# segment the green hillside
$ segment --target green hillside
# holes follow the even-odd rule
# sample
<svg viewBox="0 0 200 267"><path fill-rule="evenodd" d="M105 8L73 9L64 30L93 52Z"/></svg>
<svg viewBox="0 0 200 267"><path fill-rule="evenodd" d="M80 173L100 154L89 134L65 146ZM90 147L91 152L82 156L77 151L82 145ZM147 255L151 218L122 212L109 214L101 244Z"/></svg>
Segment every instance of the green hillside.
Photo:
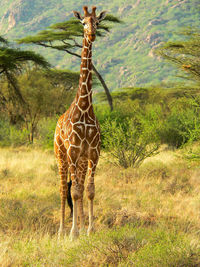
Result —
<svg viewBox="0 0 200 267"><path fill-rule="evenodd" d="M94 46L93 60L99 70L104 77L107 83L109 88L113 89L121 87L137 86L171 82L178 81L176 69L153 56L153 50L163 42L170 40L174 40L178 38L178 32L185 27L198 27L200 16L200 5L198 0L143 0L109 1L101 0L98 4L98 8L99 12L105 10L123 20L125 24L115 25L110 34L102 39L97 39ZM78 0L74 1L54 0L36 0L32 1L20 0L5 0L1 3L0 16L0 32L10 39L21 38L25 36L34 34L44 29L51 24L64 21L70 18L74 9L81 11L83 5L95 5L97 1L86 1ZM36 47L30 47L40 52L54 65L60 68L68 68L72 70L78 71L80 62L77 58L70 57L63 52L57 52L47 49L43 49Z"/></svg>

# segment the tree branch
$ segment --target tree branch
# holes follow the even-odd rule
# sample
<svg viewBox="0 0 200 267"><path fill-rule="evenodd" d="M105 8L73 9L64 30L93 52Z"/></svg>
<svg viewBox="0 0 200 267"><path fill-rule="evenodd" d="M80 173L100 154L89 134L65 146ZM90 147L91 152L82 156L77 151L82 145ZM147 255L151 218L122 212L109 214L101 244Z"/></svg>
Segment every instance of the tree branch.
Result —
<svg viewBox="0 0 200 267"><path fill-rule="evenodd" d="M101 83L105 91L106 95L111 111L113 110L113 107L112 98L108 88L104 80L101 75L97 70L95 66L92 63L92 68L97 77ZM54 47L56 46L46 44L41 42L38 42L39 45L46 47L64 51L69 54L75 56L79 58L81 58L81 55L78 54L74 52L69 51L68 49L59 49L59 47ZM83 47L79 45L79 47L80 47L82 48Z"/></svg>

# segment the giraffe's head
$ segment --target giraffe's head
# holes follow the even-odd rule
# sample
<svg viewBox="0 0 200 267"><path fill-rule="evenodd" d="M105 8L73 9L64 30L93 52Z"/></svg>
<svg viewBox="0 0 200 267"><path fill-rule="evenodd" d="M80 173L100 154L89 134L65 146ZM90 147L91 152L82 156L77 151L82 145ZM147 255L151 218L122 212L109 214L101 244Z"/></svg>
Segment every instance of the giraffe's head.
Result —
<svg viewBox="0 0 200 267"><path fill-rule="evenodd" d="M84 27L84 34L87 39L91 42L93 42L95 39L96 35L96 31L99 24L105 17L106 13L105 11L101 12L99 16L96 16L96 7L92 7L92 11L90 14L88 11L88 7L86 6L83 7L84 12L84 16L80 16L82 15L78 12L77 11L73 11L75 17L78 18Z"/></svg>

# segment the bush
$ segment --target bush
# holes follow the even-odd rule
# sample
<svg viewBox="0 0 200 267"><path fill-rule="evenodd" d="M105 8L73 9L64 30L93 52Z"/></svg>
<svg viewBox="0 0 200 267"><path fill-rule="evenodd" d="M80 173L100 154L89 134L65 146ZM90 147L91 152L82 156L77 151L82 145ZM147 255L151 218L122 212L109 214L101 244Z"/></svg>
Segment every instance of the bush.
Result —
<svg viewBox="0 0 200 267"><path fill-rule="evenodd" d="M166 143L177 148L178 148L183 145L190 141L192 142L198 140L200 136L200 125L199 110L194 107L187 107L176 105L171 110L164 123L160 133L161 139L163 143Z"/></svg>
<svg viewBox="0 0 200 267"><path fill-rule="evenodd" d="M157 114L152 112L152 114L148 114L148 117L141 114L137 114L134 119L128 119L122 123L118 123L116 120L112 121L107 120L101 127L102 128L103 142L104 147L106 148L115 159L115 163L125 168L131 167L138 167L146 158L156 154L159 147L159 142L157 132L158 119Z"/></svg>
<svg viewBox="0 0 200 267"><path fill-rule="evenodd" d="M10 125L9 122L8 122L4 120L0 120L0 146L19 146L23 145L28 144L28 132L26 129L19 127L16 125Z"/></svg>
<svg viewBox="0 0 200 267"><path fill-rule="evenodd" d="M129 110L130 109L126 108L133 105L132 101L130 105L130 103L126 102L127 103L122 103L115 106L113 111L110 111L110 109L104 105L95 105L95 114L101 126L105 121L111 121L115 120L119 123L124 123L122 122L128 118L131 118L133 115L133 109Z"/></svg>
<svg viewBox="0 0 200 267"><path fill-rule="evenodd" d="M39 136L38 140L39 144L40 144L45 148L49 148L53 149L54 143L54 135L57 122L58 118L54 117L50 118L45 118L39 121L38 126L38 134Z"/></svg>

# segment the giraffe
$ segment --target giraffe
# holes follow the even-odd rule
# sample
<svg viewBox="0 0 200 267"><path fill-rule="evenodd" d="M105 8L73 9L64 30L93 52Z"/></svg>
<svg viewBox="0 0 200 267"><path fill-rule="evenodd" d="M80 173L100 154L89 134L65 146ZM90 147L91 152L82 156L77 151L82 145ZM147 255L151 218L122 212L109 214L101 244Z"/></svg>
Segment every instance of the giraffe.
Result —
<svg viewBox="0 0 200 267"><path fill-rule="evenodd" d="M92 43L94 42L98 25L105 17L106 13L105 11L101 12L99 16L96 16L96 7L92 6L92 11L90 14L87 6L83 6L84 16L82 16L78 11L73 11L74 15L82 24L84 28L84 34L82 51L81 56L81 60L79 86L74 100L69 108L58 120L55 132L54 143L54 149L58 164L60 178L61 178L60 190L61 200L61 215L59 232L59 236L64 233L65 204L70 188L69 177L71 180L71 194L73 205L73 218L72 227L70 233L70 239L73 240L79 236L78 221L78 214L80 221L80 230L84 231L84 219L83 200L84 184L87 171L88 171L88 178L86 190L88 200L89 216L89 224L87 232L88 235L94 231L93 218L93 202L95 194L94 176L100 153L100 127L94 112L92 102Z"/></svg>

